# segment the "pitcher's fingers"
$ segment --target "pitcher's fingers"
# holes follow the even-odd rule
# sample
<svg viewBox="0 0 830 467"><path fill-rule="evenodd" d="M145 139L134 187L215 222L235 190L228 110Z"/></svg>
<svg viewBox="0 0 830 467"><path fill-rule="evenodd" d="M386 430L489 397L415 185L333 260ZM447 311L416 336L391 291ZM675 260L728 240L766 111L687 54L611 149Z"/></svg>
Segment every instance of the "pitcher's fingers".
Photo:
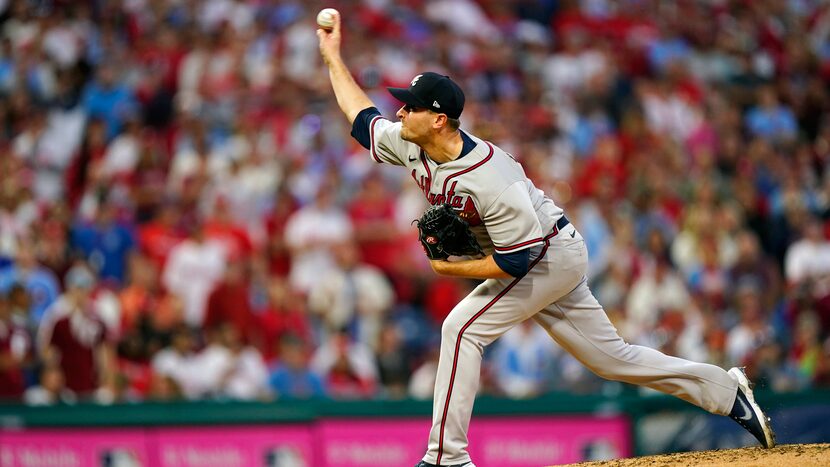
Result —
<svg viewBox="0 0 830 467"><path fill-rule="evenodd" d="M341 19L340 12L336 10L333 14L334 18L334 24L332 29L332 33L338 34L340 33L341 23Z"/></svg>

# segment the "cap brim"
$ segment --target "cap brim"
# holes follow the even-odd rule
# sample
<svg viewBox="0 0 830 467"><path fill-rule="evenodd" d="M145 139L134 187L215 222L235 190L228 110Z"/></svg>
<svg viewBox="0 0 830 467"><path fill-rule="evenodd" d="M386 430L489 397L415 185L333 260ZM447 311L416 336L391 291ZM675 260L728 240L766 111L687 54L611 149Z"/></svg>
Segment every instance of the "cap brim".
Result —
<svg viewBox="0 0 830 467"><path fill-rule="evenodd" d="M404 103L417 107L427 108L430 107L419 99L412 93L406 88L400 88L388 87L387 89L393 97Z"/></svg>

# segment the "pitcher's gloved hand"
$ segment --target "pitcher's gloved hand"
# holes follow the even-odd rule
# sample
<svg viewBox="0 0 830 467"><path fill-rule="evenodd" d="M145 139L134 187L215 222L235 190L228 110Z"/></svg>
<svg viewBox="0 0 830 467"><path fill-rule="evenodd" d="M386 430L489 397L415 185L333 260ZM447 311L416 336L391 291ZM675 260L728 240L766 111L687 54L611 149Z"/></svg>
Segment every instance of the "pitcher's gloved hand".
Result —
<svg viewBox="0 0 830 467"><path fill-rule="evenodd" d="M450 256L470 256L483 255L483 251L469 228L469 224L456 213L449 204L439 204L431 207L424 212L420 219L413 221L419 230L419 239L429 259L446 259Z"/></svg>

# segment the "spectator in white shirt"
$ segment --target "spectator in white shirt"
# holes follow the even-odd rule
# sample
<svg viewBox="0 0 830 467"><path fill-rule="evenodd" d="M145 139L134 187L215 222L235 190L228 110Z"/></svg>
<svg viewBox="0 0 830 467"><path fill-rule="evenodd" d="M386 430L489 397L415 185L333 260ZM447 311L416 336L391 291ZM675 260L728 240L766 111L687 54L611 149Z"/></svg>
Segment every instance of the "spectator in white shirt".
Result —
<svg viewBox="0 0 830 467"><path fill-rule="evenodd" d="M438 368L439 352L437 347L430 347L425 360L412 374L408 386L408 394L413 398L419 400L428 400L432 398L434 394L434 388Z"/></svg>
<svg viewBox="0 0 830 467"><path fill-rule="evenodd" d="M127 177L133 173L139 160L139 152L141 148L141 123L135 116L125 123L125 131L118 135L108 146L101 167L102 174L108 178L120 178Z"/></svg>
<svg viewBox="0 0 830 467"><path fill-rule="evenodd" d="M830 243L823 234L820 222L816 218L811 218L806 221L802 231L802 238L789 246L785 258L785 273L787 281L790 285L796 285L810 279L819 279L830 275Z"/></svg>
<svg viewBox="0 0 830 467"><path fill-rule="evenodd" d="M159 377L169 378L181 391L183 396L188 399L196 399L200 397L201 393L197 378L195 365L196 359L194 335L190 329L182 325L172 333L171 342L169 346L159 351L154 357L151 364L153 372Z"/></svg>
<svg viewBox="0 0 830 467"><path fill-rule="evenodd" d="M199 221L197 225L189 226L192 230L187 238L171 250L170 255L163 271L162 282L167 289L181 299L184 305L184 319L187 324L194 327L200 327L203 321L209 294L222 277L226 266L226 252L224 246L219 242L205 239L203 227Z"/></svg>
<svg viewBox="0 0 830 467"><path fill-rule="evenodd" d="M345 212L334 204L334 194L330 188L324 185L319 188L314 202L296 212L288 219L285 232L285 240L291 252L292 260L290 275L290 284L300 292L307 293L322 278L335 268L335 260L331 250L332 246L352 239L352 227L351 222Z"/></svg>
<svg viewBox="0 0 830 467"><path fill-rule="evenodd" d="M194 365L194 376L198 381L204 396L210 396L240 400L250 400L263 399L268 395L269 389L268 383L269 373L267 366L260 352L255 348L244 344L238 330L229 323L224 323L213 329L212 336L213 342L198 355Z"/></svg>
<svg viewBox="0 0 830 467"><path fill-rule="evenodd" d="M691 298L685 284L676 272L672 270L671 266L666 258L657 258L644 271L631 287L626 304L626 320L621 330L622 335L633 342L643 343L650 342L650 332L657 323L662 310L684 310L692 306Z"/></svg>
<svg viewBox="0 0 830 467"><path fill-rule="evenodd" d="M59 365L47 364L41 371L39 384L28 388L23 395L24 404L36 406L51 405L61 403L68 404L72 404L77 401L77 397L74 392L67 388L63 372Z"/></svg>
<svg viewBox="0 0 830 467"><path fill-rule="evenodd" d="M317 282L313 284L309 292L309 309L319 315L329 331L348 326L355 325L356 339L374 348L377 344L382 322L386 312L393 303L394 293L390 284L380 270L372 266L359 262L359 253L355 244L347 241L332 248L337 265L326 274L319 276Z"/></svg>

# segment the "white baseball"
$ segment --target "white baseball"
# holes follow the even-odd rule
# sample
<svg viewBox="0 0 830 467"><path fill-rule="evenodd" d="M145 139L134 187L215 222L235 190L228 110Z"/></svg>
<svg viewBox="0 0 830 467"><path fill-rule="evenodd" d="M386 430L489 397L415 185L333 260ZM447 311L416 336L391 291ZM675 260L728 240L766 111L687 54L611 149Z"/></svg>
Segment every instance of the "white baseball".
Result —
<svg viewBox="0 0 830 467"><path fill-rule="evenodd" d="M322 29L326 29L328 30L332 29L335 23L335 15L338 13L336 9L332 8L325 8L319 12L316 19L317 23Z"/></svg>

